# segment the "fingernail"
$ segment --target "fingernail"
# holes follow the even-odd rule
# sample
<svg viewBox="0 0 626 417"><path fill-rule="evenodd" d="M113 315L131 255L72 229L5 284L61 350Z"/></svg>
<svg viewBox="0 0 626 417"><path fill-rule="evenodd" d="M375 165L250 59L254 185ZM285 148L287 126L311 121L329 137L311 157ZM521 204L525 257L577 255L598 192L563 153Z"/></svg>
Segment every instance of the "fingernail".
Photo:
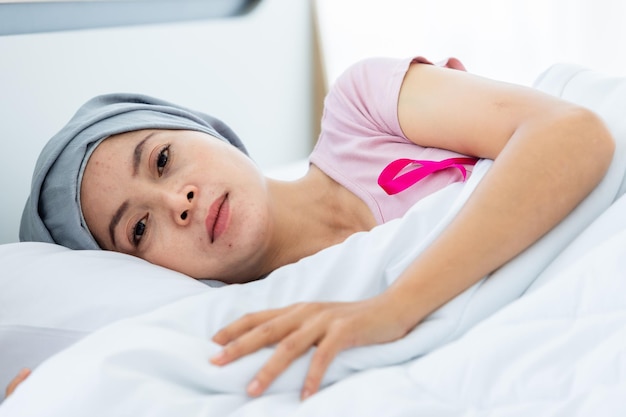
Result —
<svg viewBox="0 0 626 417"><path fill-rule="evenodd" d="M210 361L215 364L221 364L225 361L226 357L226 355L224 351L221 351L209 359L211 360Z"/></svg>
<svg viewBox="0 0 626 417"><path fill-rule="evenodd" d="M255 379L248 385L247 390L248 394L252 396L256 396L260 394L261 389L261 385L259 381Z"/></svg>
<svg viewBox="0 0 626 417"><path fill-rule="evenodd" d="M304 390L301 395L301 399L304 400L305 400L311 396L311 392L308 390Z"/></svg>

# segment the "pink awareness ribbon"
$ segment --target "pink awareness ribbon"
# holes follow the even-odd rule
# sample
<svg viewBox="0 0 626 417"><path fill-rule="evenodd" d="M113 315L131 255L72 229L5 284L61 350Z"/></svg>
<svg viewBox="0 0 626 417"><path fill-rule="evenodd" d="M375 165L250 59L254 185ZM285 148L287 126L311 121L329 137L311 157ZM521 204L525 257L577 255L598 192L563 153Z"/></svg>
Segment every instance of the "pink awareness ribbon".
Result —
<svg viewBox="0 0 626 417"><path fill-rule="evenodd" d="M456 168L461 172L464 182L467 176L467 171L464 165L476 165L478 158L462 157L457 157L438 161L403 159L399 159L392 162L385 167L379 176L378 183L384 190L387 194L392 195L396 194L408 188L429 175L436 172L451 168ZM417 167L398 176L398 174L410 165L420 165Z"/></svg>

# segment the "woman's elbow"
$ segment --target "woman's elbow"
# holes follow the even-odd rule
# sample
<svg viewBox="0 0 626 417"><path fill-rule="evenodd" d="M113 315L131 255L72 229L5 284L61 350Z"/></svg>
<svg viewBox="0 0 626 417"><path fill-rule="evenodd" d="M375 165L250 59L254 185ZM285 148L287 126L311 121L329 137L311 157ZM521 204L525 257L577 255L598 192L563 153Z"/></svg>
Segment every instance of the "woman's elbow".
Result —
<svg viewBox="0 0 626 417"><path fill-rule="evenodd" d="M578 106L572 106L566 117L566 123L577 133L578 141L574 144L577 148L586 169L594 171L601 178L606 172L612 161L615 149L615 141L610 131L601 117L591 110Z"/></svg>

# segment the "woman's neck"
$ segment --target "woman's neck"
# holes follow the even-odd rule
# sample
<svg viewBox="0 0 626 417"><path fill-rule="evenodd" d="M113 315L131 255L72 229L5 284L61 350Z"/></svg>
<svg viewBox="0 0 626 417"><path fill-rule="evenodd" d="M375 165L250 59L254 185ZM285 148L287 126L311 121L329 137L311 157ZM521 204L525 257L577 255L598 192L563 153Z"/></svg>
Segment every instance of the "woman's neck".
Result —
<svg viewBox="0 0 626 417"><path fill-rule="evenodd" d="M269 251L269 262L265 269L272 270L318 252L323 249L343 241L355 232L370 230L376 223L371 211L363 201L348 190L333 180L316 167L312 165L307 174L300 180L289 182L268 179L268 187L273 205L272 210L275 217L271 247Z"/></svg>

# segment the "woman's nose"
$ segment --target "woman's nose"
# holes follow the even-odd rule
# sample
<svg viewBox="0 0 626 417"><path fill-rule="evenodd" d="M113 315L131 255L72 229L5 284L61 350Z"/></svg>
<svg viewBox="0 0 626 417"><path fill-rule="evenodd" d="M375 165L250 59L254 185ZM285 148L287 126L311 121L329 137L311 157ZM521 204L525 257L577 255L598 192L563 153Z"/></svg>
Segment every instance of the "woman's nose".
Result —
<svg viewBox="0 0 626 417"><path fill-rule="evenodd" d="M176 223L183 225L190 223L195 205L195 199L197 195L197 189L192 186L187 186L182 189L174 193L172 203L173 216Z"/></svg>

